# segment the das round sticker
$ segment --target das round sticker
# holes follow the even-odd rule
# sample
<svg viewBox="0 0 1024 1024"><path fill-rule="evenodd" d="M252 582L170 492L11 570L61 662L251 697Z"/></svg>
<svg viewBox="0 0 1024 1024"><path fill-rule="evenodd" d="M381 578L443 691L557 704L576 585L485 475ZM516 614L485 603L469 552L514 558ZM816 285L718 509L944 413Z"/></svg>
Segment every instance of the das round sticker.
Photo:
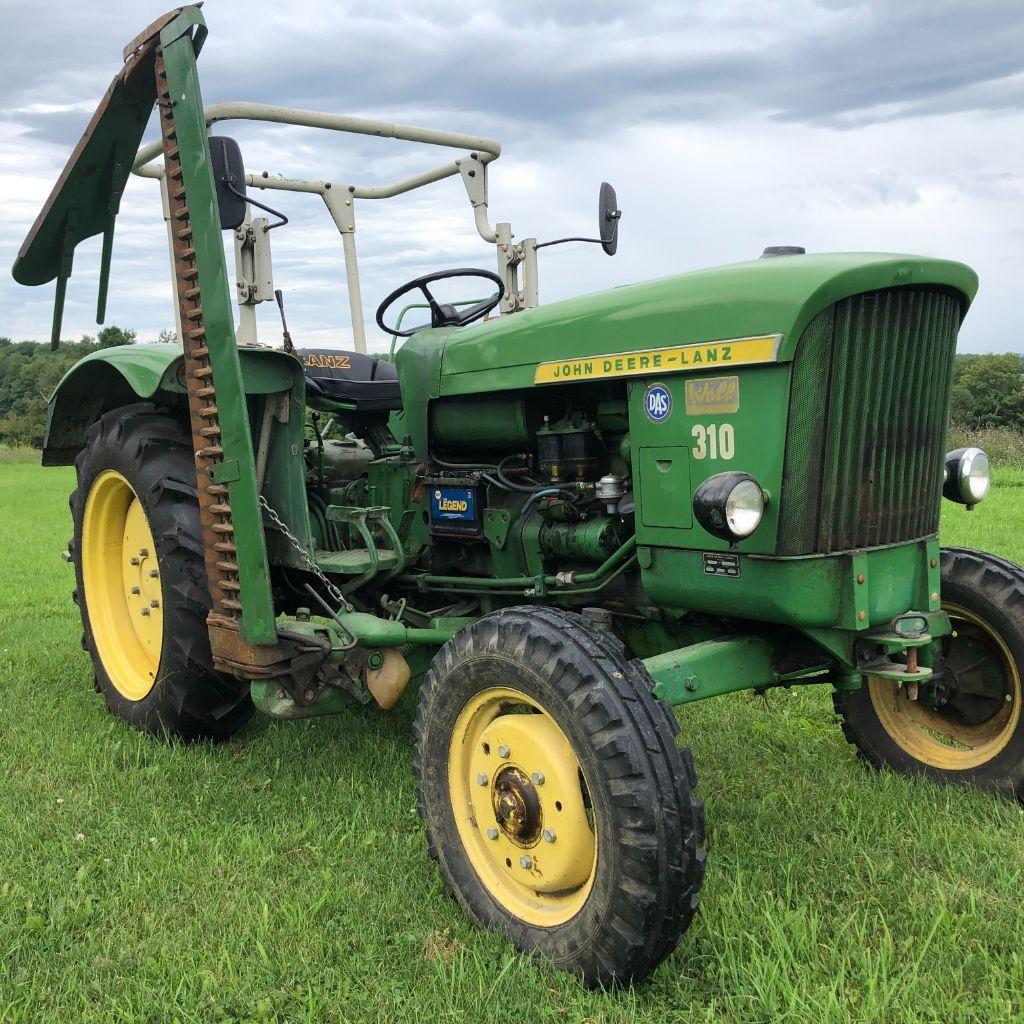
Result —
<svg viewBox="0 0 1024 1024"><path fill-rule="evenodd" d="M672 404L671 394L665 386L659 383L649 386L645 394L644 406L647 417L654 422L661 422L668 418L671 412Z"/></svg>

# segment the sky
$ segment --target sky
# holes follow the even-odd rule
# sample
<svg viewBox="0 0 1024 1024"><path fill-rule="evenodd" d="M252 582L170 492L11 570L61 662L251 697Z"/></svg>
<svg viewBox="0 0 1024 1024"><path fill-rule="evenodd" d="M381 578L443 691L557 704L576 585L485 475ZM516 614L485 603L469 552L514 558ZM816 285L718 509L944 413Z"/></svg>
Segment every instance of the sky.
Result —
<svg viewBox="0 0 1024 1024"><path fill-rule="evenodd" d="M768 244L799 244L811 251L902 251L962 260L980 274L980 292L961 332L960 351L1024 351L1017 321L1024 239L1024 5L1018 0L861 0L726 0L635 4L597 0L527 0L503 5L447 0L425 2L210 0L203 9L211 34L199 61L204 101L249 100L388 120L495 138L503 149L489 171L490 221L510 221L517 238L594 234L600 181L613 183L623 212L618 254L610 259L595 245L565 245L540 252L541 303L627 283L753 258ZM0 2L6 29L0 75L0 264L7 268L121 60L121 47L166 7L144 0ZM455 177L389 201L356 201L357 242L371 349L384 346L372 312L385 295L419 273L462 266L495 267L494 251L477 236L464 188ZM260 192L292 219L272 236L275 284L284 291L291 333L298 345L346 346L352 340L340 238L318 197ZM452 159L452 150L382 139L239 122L216 129L239 140L248 170L369 185L390 182ZM107 323L135 329L143 341L174 325L165 234L156 182L132 177L126 190L116 233ZM54 285L26 289L0 273L0 334L18 340L48 338ZM80 245L68 293L63 337L93 333L99 238ZM272 302L258 306L260 341L277 344L280 330Z"/></svg>

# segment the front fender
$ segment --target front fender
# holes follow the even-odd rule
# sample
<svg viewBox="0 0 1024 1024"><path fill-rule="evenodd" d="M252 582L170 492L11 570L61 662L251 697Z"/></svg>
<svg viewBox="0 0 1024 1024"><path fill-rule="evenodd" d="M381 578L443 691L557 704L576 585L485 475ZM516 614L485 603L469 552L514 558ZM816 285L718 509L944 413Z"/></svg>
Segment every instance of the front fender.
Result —
<svg viewBox="0 0 1024 1024"><path fill-rule="evenodd" d="M110 409L145 399L154 399L170 404L184 402L183 355L175 344L135 344L102 349L83 358L66 373L50 397L44 436L42 462L43 466L70 465L84 445L86 428ZM282 350L241 347L238 351L247 394L266 394L288 391L301 399L304 394L303 369L298 359Z"/></svg>

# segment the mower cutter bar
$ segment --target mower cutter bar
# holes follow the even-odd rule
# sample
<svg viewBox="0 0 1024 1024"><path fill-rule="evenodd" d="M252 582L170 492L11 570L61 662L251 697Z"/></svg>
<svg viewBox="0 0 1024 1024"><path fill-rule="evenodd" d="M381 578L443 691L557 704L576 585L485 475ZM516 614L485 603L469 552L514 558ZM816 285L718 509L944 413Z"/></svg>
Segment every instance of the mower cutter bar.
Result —
<svg viewBox="0 0 1024 1024"><path fill-rule="evenodd" d="M174 228L172 247L176 293L182 323L185 380L195 461L203 547L212 606L208 623L237 630L242 608L240 597L241 589L229 490L225 482L217 482L217 471L224 461L216 388L207 340L191 222L175 124L175 106L169 91L162 47L157 49L155 63L157 93L170 212Z"/></svg>

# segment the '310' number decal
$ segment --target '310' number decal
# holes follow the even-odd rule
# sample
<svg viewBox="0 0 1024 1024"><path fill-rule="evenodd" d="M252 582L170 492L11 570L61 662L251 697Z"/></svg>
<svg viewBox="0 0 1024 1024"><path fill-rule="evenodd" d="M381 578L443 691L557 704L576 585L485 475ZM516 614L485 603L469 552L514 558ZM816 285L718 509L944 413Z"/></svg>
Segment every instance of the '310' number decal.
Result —
<svg viewBox="0 0 1024 1024"><path fill-rule="evenodd" d="M706 426L699 424L693 426L691 432L695 442L693 457L698 460L711 459L731 460L735 453L734 430L732 425L728 423L710 424Z"/></svg>

